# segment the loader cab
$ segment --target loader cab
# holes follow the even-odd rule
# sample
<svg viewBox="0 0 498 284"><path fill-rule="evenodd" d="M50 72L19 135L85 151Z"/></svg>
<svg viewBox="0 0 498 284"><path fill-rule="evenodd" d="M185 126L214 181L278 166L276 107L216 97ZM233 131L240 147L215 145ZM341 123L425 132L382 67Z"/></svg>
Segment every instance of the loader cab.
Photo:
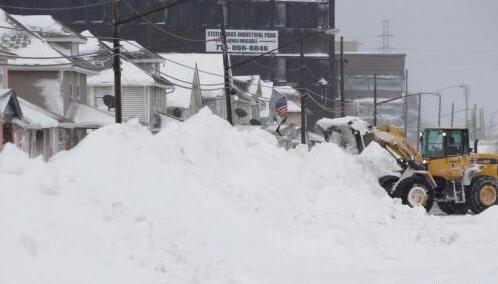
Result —
<svg viewBox="0 0 498 284"><path fill-rule="evenodd" d="M445 129L441 128L430 128L425 130L421 138L422 142L422 154L424 158L433 159L452 157L467 155L470 153L468 129L452 128Z"/></svg>

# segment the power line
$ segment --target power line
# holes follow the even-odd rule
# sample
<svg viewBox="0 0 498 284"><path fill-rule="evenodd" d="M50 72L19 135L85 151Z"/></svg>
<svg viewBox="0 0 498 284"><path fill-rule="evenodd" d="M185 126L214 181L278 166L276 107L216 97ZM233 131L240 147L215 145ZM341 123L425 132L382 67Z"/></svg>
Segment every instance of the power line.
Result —
<svg viewBox="0 0 498 284"><path fill-rule="evenodd" d="M63 63L59 64L28 64L30 65L22 64L0 64L0 66L13 67L27 67L25 66L34 67L56 67L69 66L74 64L72 63Z"/></svg>
<svg viewBox="0 0 498 284"><path fill-rule="evenodd" d="M106 1L99 2L91 4L76 6L55 7L50 8L40 7L28 7L22 6L8 5L0 4L1 9L2 8L6 8L24 10L45 11L56 11L71 10L80 9L98 6L107 4L107 3L111 2L110 0L106 0Z"/></svg>

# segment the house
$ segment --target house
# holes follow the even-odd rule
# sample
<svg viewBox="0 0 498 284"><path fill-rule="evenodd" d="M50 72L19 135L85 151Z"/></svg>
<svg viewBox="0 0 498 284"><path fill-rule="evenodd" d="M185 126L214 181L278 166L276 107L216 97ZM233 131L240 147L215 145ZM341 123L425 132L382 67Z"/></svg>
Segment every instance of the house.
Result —
<svg viewBox="0 0 498 284"><path fill-rule="evenodd" d="M269 115L271 121L277 121L277 116L275 110L275 105L276 101L282 97L285 97L287 100L288 116L285 124L294 125L300 128L301 124L301 117L300 92L294 88L290 86L275 86L273 89L272 96L270 100L270 117Z"/></svg>
<svg viewBox="0 0 498 284"><path fill-rule="evenodd" d="M239 125L245 125L250 124L251 120L260 120L260 111L265 108L264 103L261 99L262 97L262 85L260 75L253 75L251 76L233 76L233 87L237 95L232 102L232 108L235 113L234 120L234 124ZM239 116L237 109L242 109L246 115L242 117Z"/></svg>
<svg viewBox="0 0 498 284"><path fill-rule="evenodd" d="M159 114L166 114L167 110L167 99L166 101L167 90L170 89L169 82L160 77L152 76L136 65L126 60L121 60L122 78L122 115L124 120L136 118L145 125L153 127L159 122L158 117ZM109 108L104 101L104 96L114 96L114 72L112 68L102 70L99 74L89 76L88 81L89 95L93 97L94 106L100 109L104 110Z"/></svg>
<svg viewBox="0 0 498 284"><path fill-rule="evenodd" d="M159 66L164 60L158 55L149 51L134 41L121 40L120 44L123 57L121 61L122 109L122 115L124 120L136 118L143 124L155 128L159 127L161 122L160 115L165 115L167 112L167 92L172 89L169 82L161 76ZM112 61L100 55L107 52L111 56L112 43L104 41L100 41L88 31L85 31L81 34L88 37L88 42L80 47L90 54L94 54L98 53L99 55L87 57L86 60L93 66L99 70L98 74L92 75L88 77L88 102L91 106L101 110L104 110L113 115L114 111L105 103L104 99L105 95L114 98L114 71L112 67Z"/></svg>
<svg viewBox="0 0 498 284"><path fill-rule="evenodd" d="M47 160L59 151L70 149L86 136L89 129L95 129L106 124L112 123L112 117L97 110L83 105L86 101L86 85L87 75L96 73L93 67L79 56L79 45L85 43L86 39L66 27L49 16L12 16L0 10L0 25L6 28L0 30L0 49L11 53L7 57L8 68L7 73L7 84L13 91L5 92L3 101L9 103L11 114L6 107L2 112L3 116L3 141L14 143L33 157L40 155ZM75 118L81 118L81 108L84 108L85 120L75 122ZM5 119L5 114L12 115ZM16 109L20 111L11 112Z"/></svg>
<svg viewBox="0 0 498 284"><path fill-rule="evenodd" d="M72 57L78 54L78 46L84 39L67 34L64 26L49 16L12 16L1 10L0 25L8 28L0 29L0 46L16 56L8 59L9 66L8 71L8 87L15 90L17 95L36 105L60 116L64 116L73 102L86 102L86 75L94 73L91 67Z"/></svg>
<svg viewBox="0 0 498 284"><path fill-rule="evenodd" d="M48 160L53 155L62 150L70 149L86 135L86 128L79 127L66 118L50 112L21 98L18 98L13 90L5 89L7 90L0 90L0 117L2 132L2 145L6 143L11 143L16 145L27 153L32 157L42 156L44 160Z"/></svg>
<svg viewBox="0 0 498 284"><path fill-rule="evenodd" d="M221 117L226 117L226 107L224 99L224 79L223 58L221 54L180 53L162 53L161 56L165 59L165 63L161 65L161 74L167 78L175 87L174 91L168 95L168 113L183 120L184 120L197 113L201 108L206 106L210 108L213 113Z"/></svg>

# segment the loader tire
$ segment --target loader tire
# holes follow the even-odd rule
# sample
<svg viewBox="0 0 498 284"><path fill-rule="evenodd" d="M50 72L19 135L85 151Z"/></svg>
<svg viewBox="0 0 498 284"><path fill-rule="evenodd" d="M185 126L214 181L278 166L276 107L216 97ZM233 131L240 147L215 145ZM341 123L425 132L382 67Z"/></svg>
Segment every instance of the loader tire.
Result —
<svg viewBox="0 0 498 284"><path fill-rule="evenodd" d="M390 196L392 194L392 190L394 186L399 179L399 177L391 175L385 175L387 176L383 176L378 179L379 183L386 191Z"/></svg>
<svg viewBox="0 0 498 284"><path fill-rule="evenodd" d="M423 206L428 212L432 207L434 200L434 189L426 179L420 176L412 176L405 179L398 183L393 194L393 197L401 199L403 204L407 205L411 207Z"/></svg>
<svg viewBox="0 0 498 284"><path fill-rule="evenodd" d="M463 204L451 202L440 202L442 203L438 203L439 208L445 213L449 215L464 215L468 212L469 208L467 204Z"/></svg>
<svg viewBox="0 0 498 284"><path fill-rule="evenodd" d="M498 191L497 193L498 185L498 181L491 177L480 177L472 182L469 192L468 197L468 204L470 209L474 214L478 214L496 203L498 198Z"/></svg>

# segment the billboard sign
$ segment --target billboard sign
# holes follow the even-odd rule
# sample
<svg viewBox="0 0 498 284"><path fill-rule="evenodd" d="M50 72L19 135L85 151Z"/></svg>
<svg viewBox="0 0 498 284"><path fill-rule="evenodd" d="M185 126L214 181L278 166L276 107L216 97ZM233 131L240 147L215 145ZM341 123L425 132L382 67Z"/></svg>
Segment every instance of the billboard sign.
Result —
<svg viewBox="0 0 498 284"><path fill-rule="evenodd" d="M265 53L278 48L278 31L264 30L238 30L226 29L228 50L230 53L247 54L258 54ZM221 32L220 29L206 29L206 52L222 52ZM277 51L272 53L278 53Z"/></svg>

